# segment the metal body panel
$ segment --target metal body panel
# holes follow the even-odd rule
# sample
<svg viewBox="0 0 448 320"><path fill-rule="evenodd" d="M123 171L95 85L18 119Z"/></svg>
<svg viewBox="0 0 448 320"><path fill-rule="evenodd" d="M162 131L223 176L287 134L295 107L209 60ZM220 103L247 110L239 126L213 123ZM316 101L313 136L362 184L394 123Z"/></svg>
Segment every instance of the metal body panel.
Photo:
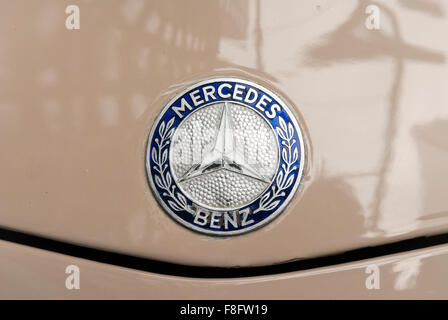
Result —
<svg viewBox="0 0 448 320"><path fill-rule="evenodd" d="M0 1L0 177L0 226L78 244L178 263L223 266L272 264L293 259L316 256L423 235L448 231L448 140L447 41L448 1L288 1L281 5L276 1L70 1L81 9L81 30L65 30L65 1ZM254 81L283 96L294 109L304 127L308 160L301 189L281 216L263 229L236 238L220 239L194 233L173 222L162 210L152 196L146 178L144 161L147 136L153 123L164 105L178 92L195 81L218 76L234 76ZM373 2L381 9L381 30L365 29L365 8Z"/></svg>
<svg viewBox="0 0 448 320"><path fill-rule="evenodd" d="M228 300L241 299L448 299L448 289L446 275L448 264L448 246L439 246L415 251L329 267L297 272L267 276L233 279L203 279L166 276L103 264L6 242L0 241L0 255L5 258L0 266L0 299L202 299L224 299ZM79 267L79 290L66 288L66 278L73 273L66 274L65 270L70 264ZM367 289L366 282L371 283L368 278L376 266L378 271L378 281L379 289Z"/></svg>

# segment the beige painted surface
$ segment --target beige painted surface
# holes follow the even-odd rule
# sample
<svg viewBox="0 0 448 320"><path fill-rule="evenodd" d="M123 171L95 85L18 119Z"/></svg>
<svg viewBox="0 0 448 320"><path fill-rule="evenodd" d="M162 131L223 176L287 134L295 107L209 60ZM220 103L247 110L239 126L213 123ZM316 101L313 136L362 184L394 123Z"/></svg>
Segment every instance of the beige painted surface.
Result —
<svg viewBox="0 0 448 320"><path fill-rule="evenodd" d="M448 76L447 56L448 2L440 0L378 1L333 0L321 1L223 1L69 1L81 8L81 30L67 31L64 25L66 0L14 1L0 0L0 225L78 244L167 261L198 265L263 265L299 258L315 256L422 235L448 231L448 140ZM188 83L219 74L237 76L257 82L282 95L295 107L306 132L309 160L302 188L285 212L268 226L247 235L224 239L216 239L191 232L174 222L158 207L149 190L145 175L144 162L146 138L156 116L168 100ZM381 31L370 31L365 28L365 6L374 2L381 8Z"/></svg>
<svg viewBox="0 0 448 320"><path fill-rule="evenodd" d="M0 299L225 299L448 299L448 246L441 246L347 264L298 272L269 276L234 279L202 279L165 276L108 265L0 241L0 256L4 259L0 265ZM68 265L77 265L80 271L80 290L67 290L65 284L68 274L64 273ZM366 289L366 281L371 274L366 272L366 268L375 264L379 271L379 289Z"/></svg>

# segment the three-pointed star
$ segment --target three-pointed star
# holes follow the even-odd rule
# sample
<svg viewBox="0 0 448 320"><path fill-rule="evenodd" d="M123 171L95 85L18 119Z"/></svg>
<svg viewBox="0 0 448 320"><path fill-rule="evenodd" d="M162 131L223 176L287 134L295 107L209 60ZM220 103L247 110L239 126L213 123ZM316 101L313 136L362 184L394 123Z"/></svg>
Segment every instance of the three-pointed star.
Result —
<svg viewBox="0 0 448 320"><path fill-rule="evenodd" d="M234 136L233 126L231 118L229 115L227 102L225 102L222 110L219 129L212 145L207 153L202 157L201 163L193 165L180 179L180 182L208 173L214 172L220 170L226 170L250 177L266 183L270 183L267 179L258 173L256 169L246 162L244 155L239 152L236 147L236 140Z"/></svg>

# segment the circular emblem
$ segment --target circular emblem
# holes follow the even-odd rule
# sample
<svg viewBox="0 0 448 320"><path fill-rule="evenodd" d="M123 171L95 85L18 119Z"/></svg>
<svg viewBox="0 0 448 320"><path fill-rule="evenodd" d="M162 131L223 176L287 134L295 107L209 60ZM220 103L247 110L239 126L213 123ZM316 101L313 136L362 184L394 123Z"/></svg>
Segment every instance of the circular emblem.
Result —
<svg viewBox="0 0 448 320"><path fill-rule="evenodd" d="M304 164L304 146L302 134L296 119L285 102L272 92L253 82L232 78L216 78L200 82L186 89L174 97L164 108L154 124L149 136L145 162L149 183L159 203L174 219L190 229L211 235L236 235L261 227L278 216L292 198L301 180Z"/></svg>

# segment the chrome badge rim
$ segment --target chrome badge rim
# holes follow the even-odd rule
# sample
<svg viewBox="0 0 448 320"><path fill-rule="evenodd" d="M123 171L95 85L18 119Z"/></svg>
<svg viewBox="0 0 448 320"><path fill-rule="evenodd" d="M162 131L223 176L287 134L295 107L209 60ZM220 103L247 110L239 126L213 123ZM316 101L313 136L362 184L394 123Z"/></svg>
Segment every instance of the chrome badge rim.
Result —
<svg viewBox="0 0 448 320"><path fill-rule="evenodd" d="M278 216L293 198L302 179L305 157L305 151L302 132L296 118L287 103L273 92L251 81L228 77L208 79L194 84L177 94L165 106L153 125L148 138L145 161L148 180L153 193L158 202L170 216L187 228L206 234L227 236L245 233L264 226Z"/></svg>

